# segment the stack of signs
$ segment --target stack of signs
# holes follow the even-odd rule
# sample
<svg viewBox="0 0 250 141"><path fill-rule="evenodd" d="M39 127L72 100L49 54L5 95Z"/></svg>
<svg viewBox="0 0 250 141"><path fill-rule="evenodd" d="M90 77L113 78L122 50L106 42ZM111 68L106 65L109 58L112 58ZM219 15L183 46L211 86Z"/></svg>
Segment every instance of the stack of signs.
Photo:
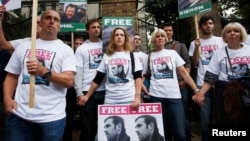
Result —
<svg viewBox="0 0 250 141"><path fill-rule="evenodd" d="M124 29L125 29L129 36L132 45L133 41L134 27L134 19L131 17L102 17L102 34L103 48L105 53L110 39L111 34L116 27L120 27Z"/></svg>
<svg viewBox="0 0 250 141"><path fill-rule="evenodd" d="M59 0L59 11L58 11L61 17L61 21L60 30L62 32L80 32L85 31L85 26L87 19L87 0Z"/></svg>
<svg viewBox="0 0 250 141"><path fill-rule="evenodd" d="M107 141L116 139L117 140L131 141L148 140L153 136L150 135L154 134L154 138L151 140L157 141L164 140L164 135L162 115L161 103L142 103L137 110L132 110L132 106L129 104L104 105L98 105L98 141ZM148 123L145 122L145 119L147 119Z"/></svg>

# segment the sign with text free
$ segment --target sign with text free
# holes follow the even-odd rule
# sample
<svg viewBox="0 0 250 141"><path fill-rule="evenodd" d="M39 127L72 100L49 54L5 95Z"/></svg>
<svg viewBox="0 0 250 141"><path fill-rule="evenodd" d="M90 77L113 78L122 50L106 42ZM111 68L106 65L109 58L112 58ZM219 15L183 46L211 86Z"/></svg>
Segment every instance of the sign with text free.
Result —
<svg viewBox="0 0 250 141"><path fill-rule="evenodd" d="M212 5L211 0L192 0L191 2L186 0L178 0L178 9L179 17L180 19L190 17L196 15L200 13L208 12L212 10Z"/></svg>
<svg viewBox="0 0 250 141"><path fill-rule="evenodd" d="M103 49L105 53L112 31L117 27L119 27L125 29L129 36L129 37L133 38L134 30L134 18L132 17L102 17L102 33ZM132 45L132 40L134 39L131 39L131 43Z"/></svg>
<svg viewBox="0 0 250 141"><path fill-rule="evenodd" d="M129 104L125 104L105 105L99 105L98 108L98 141L107 141L107 137L104 130L105 123L104 123L107 118L114 116L118 116L122 118L124 120L125 130L131 141L138 141L139 139L135 129L135 119L141 116L145 115L149 115L155 118L158 126L159 132L163 137L164 135L162 113L161 104L159 103L144 103L140 105L138 109L134 110L133 110L131 105Z"/></svg>

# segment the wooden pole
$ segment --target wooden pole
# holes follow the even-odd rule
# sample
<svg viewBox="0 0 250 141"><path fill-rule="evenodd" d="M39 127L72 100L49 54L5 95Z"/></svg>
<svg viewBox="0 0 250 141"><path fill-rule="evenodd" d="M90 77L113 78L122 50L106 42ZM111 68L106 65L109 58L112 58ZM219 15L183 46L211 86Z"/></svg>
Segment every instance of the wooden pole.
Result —
<svg viewBox="0 0 250 141"><path fill-rule="evenodd" d="M73 50L75 50L74 43L74 32L71 32L71 46Z"/></svg>
<svg viewBox="0 0 250 141"><path fill-rule="evenodd" d="M195 24L196 38L197 39L201 38L200 37L199 35L199 31L198 24L197 15L194 16ZM201 49L199 46L198 53L198 58L202 57L201 56Z"/></svg>
<svg viewBox="0 0 250 141"><path fill-rule="evenodd" d="M29 59L35 60L36 58L36 44L37 28L37 12L38 4L38 0L33 0L32 15L32 25L31 42L31 58ZM34 107L34 103L36 102L34 102L35 92L35 77L34 75L30 75L30 86L29 103L29 107L32 108Z"/></svg>

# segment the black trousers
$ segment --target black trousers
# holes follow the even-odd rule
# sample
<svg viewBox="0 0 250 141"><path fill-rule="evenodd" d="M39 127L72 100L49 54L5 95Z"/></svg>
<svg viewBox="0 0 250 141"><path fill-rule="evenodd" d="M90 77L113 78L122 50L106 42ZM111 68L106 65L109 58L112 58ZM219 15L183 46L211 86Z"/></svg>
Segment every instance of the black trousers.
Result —
<svg viewBox="0 0 250 141"><path fill-rule="evenodd" d="M89 99L85 105L86 106L81 107L80 114L81 128L80 141L94 141L97 134L97 129L98 129L97 125L98 121L98 105L100 105L104 104L105 92L106 91L100 91L98 92L94 92L92 96ZM86 92L82 92L85 94L86 94Z"/></svg>

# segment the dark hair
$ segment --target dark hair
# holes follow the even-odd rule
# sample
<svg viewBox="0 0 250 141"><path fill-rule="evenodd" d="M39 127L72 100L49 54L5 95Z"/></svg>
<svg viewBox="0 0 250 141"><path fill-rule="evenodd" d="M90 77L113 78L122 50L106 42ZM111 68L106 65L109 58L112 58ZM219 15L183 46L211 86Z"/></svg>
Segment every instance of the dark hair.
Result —
<svg viewBox="0 0 250 141"><path fill-rule="evenodd" d="M150 115L144 115L137 117L135 120L135 122L139 119L143 118L145 123L147 126L151 123L155 124L154 125L154 130L157 130L158 132L158 128L156 118Z"/></svg>
<svg viewBox="0 0 250 141"><path fill-rule="evenodd" d="M72 4L70 4L66 6L65 10L66 12L69 7L75 8L76 7Z"/></svg>
<svg viewBox="0 0 250 141"><path fill-rule="evenodd" d="M94 18L89 20L88 20L85 27L87 29L89 29L91 24L92 24L96 22L98 22L100 26L100 24L101 24L99 19Z"/></svg>
<svg viewBox="0 0 250 141"><path fill-rule="evenodd" d="M113 121L114 125L118 125L120 123L122 127L122 130L126 130L125 129L124 119L118 116L111 116L107 117L104 121L105 122L109 119L113 119Z"/></svg>
<svg viewBox="0 0 250 141"><path fill-rule="evenodd" d="M134 33L134 36L137 36L135 35L140 36L140 34L138 33Z"/></svg>
<svg viewBox="0 0 250 141"><path fill-rule="evenodd" d="M211 16L205 15L201 17L199 21L199 27L200 27L209 20L212 20L214 23L214 20Z"/></svg>
<svg viewBox="0 0 250 141"><path fill-rule="evenodd" d="M75 42L78 38L79 39L84 41L84 38L81 36L76 36L74 40Z"/></svg>
<svg viewBox="0 0 250 141"><path fill-rule="evenodd" d="M162 30L165 26L171 26L173 29L173 25L171 23L165 22L161 24L161 26Z"/></svg>

